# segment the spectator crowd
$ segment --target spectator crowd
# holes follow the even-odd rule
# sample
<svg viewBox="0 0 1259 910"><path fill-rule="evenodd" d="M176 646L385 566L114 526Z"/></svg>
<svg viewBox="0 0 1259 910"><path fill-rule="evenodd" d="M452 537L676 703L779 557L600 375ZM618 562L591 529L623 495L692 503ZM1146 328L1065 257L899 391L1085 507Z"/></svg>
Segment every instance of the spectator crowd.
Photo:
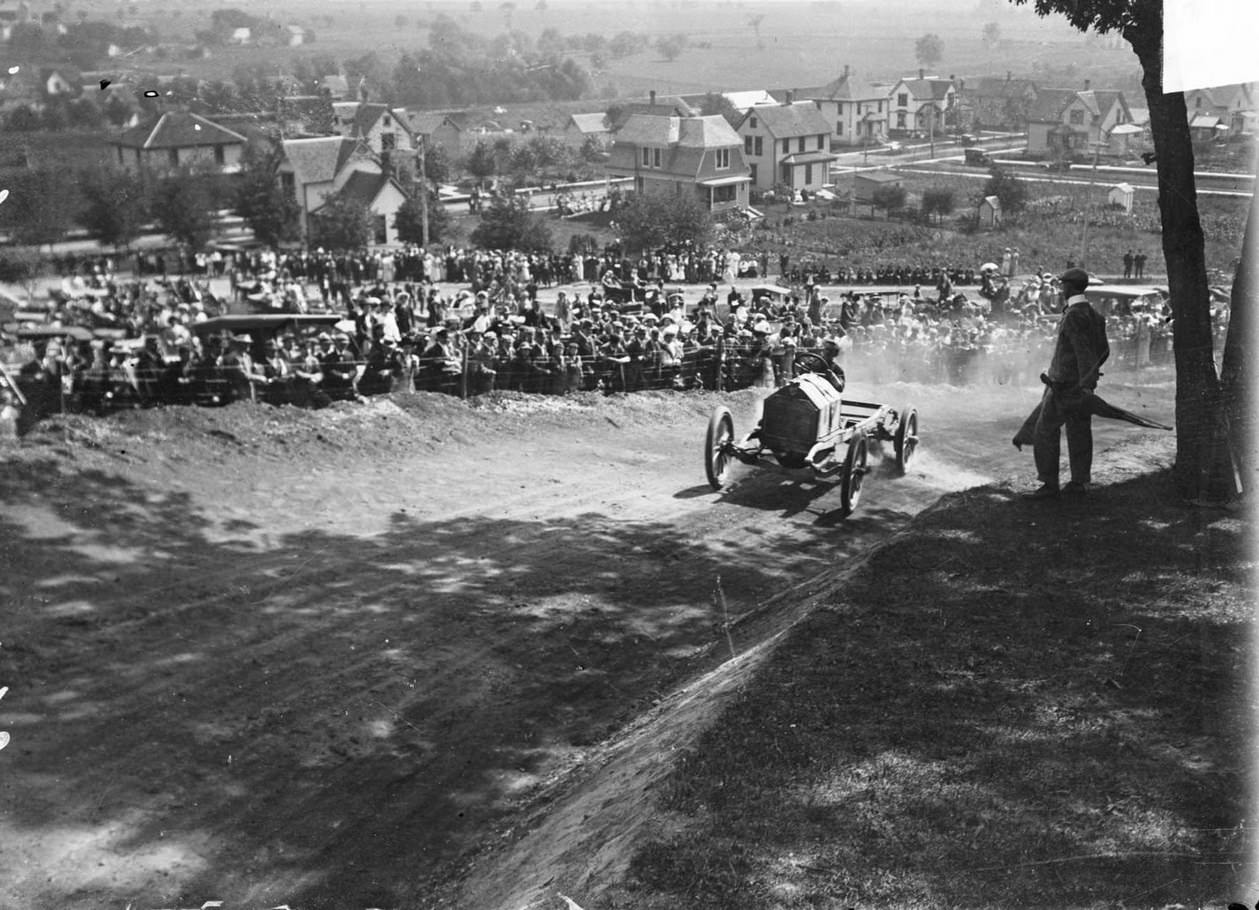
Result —
<svg viewBox="0 0 1259 910"><path fill-rule="evenodd" d="M725 250L662 250L632 261L614 251L563 256L449 248L441 255L409 247L391 254L251 251L192 261L178 278L157 270L135 277L118 276L106 256L83 260L52 294L44 311L26 314L9 336L18 343L0 358L14 366L12 382L33 412L69 409L95 410L160 403L222 404L241 399L312 406L400 390L434 391L467 396L498 390L553 394L583 391L628 392L644 389L736 388L780 383L792 374L796 352L820 350L824 338L838 339L851 376L864 382L1035 383L1030 371L1052 341L1059 304L1055 279L1045 274L1016 284L995 271L896 266L870 271L808 271L794 289L769 286L741 290L729 280L744 259ZM1107 307L1116 368L1161 363L1171 358L1167 304L1141 309L1117 300ZM223 314L243 311L302 315L275 334L219 328ZM915 285L897 294L860 288L861 281L892 282ZM216 297L210 290L212 278L226 278L232 299ZM832 301L822 291L838 282L850 287Z"/></svg>

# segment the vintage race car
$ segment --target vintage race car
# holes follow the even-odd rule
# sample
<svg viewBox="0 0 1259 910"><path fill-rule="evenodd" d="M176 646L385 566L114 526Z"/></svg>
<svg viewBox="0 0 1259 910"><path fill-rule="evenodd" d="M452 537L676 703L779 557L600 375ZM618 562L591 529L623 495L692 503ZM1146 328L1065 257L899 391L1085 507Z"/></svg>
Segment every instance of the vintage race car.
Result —
<svg viewBox="0 0 1259 910"><path fill-rule="evenodd" d="M736 439L731 411L723 405L714 409L709 421L704 449L706 477L714 490L721 490L728 480L733 461L774 469L803 480L836 480L840 483L842 512L847 516L857 507L868 466L870 440L892 442L898 469L903 473L913 457L919 443L917 410L909 407L898 410L876 403L846 400L821 356L803 351L795 354L793 378L765 399L761 422L742 439Z"/></svg>

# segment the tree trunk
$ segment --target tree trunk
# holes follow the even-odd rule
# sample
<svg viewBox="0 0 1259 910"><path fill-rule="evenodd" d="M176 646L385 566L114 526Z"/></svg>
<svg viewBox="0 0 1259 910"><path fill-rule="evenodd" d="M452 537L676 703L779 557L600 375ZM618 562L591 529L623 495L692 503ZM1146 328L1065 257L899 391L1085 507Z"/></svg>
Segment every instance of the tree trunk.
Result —
<svg viewBox="0 0 1259 910"><path fill-rule="evenodd" d="M1244 486L1254 487L1254 473L1259 466L1256 462L1254 429L1253 392L1248 386L1251 378L1247 362L1248 355L1257 349L1255 334L1259 324L1253 319L1256 300L1259 296L1259 252L1256 247L1259 242L1259 196L1252 196L1241 254L1235 272L1230 303L1230 316L1221 372L1225 411L1229 421L1230 433Z"/></svg>
<svg viewBox="0 0 1259 910"><path fill-rule="evenodd" d="M1213 356L1210 304L1203 235L1197 204L1193 153L1183 93L1162 92L1162 10L1153 4L1149 15L1123 31L1140 60L1156 153L1163 247L1173 319L1173 341L1176 376L1176 457L1174 475L1180 494L1192 501L1222 502L1231 498L1235 492L1222 388Z"/></svg>

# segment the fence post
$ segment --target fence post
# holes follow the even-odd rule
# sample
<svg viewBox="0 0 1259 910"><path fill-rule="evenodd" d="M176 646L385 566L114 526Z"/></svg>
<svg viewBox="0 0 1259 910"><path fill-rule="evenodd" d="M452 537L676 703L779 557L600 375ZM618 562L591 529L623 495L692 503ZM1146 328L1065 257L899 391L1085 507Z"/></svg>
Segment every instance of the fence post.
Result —
<svg viewBox="0 0 1259 910"><path fill-rule="evenodd" d="M725 341L724 336L719 336L717 340L716 349L716 372L715 385L716 391L724 391L725 387Z"/></svg>

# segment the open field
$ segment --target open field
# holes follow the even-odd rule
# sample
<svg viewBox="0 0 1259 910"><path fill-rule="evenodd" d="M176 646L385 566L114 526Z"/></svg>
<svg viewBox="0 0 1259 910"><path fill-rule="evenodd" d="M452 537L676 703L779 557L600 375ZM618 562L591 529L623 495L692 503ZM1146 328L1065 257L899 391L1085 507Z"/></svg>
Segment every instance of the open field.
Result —
<svg viewBox="0 0 1259 910"><path fill-rule="evenodd" d="M944 41L944 56L932 71L967 76L1004 73L1011 69L1048 85L1074 85L1085 79L1139 94L1134 56L1125 49L1110 49L1091 43L1060 20L1038 18L1028 8L998 5L982 14L964 17L928 4L746 3L549 3L543 10L532 4L500 5L486 2L478 12L468 3L411 4L375 1L362 3L257 4L248 11L312 29L317 40L299 48L218 47L209 60L157 60L142 55L129 63L160 73L182 72L198 78L225 79L241 64L279 70L295 57L330 56L340 61L374 53L388 68L402 54L428 46L428 24L438 15L449 15L463 28L488 37L515 30L535 37L547 28L565 35L642 33L651 41L662 35L686 34L691 44L675 61L665 62L654 49L606 62L606 70L593 72L601 96L644 96L650 88L664 93L819 85L837 76L847 64L867 79L891 81L918 68L913 46L920 34L933 31ZM122 24L148 24L169 41L192 42L196 31L209 25L209 6L155 0L122 12ZM983 46L980 30L987 20L999 23L1004 40L992 49ZM87 3L89 14L116 21L117 7ZM589 58L574 52L574 57L589 67Z"/></svg>

